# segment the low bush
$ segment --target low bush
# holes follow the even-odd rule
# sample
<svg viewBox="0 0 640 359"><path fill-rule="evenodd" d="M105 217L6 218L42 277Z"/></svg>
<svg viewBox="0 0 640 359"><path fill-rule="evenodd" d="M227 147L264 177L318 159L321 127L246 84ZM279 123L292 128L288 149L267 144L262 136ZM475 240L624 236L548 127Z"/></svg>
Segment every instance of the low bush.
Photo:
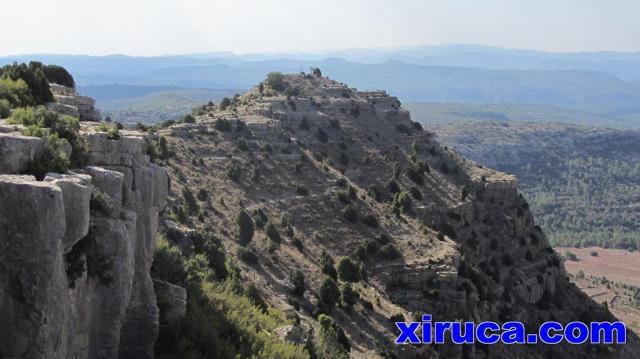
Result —
<svg viewBox="0 0 640 359"><path fill-rule="evenodd" d="M112 201L110 197L105 193L96 189L94 189L91 194L90 201L90 212L91 216L102 216L107 217L111 215L113 210Z"/></svg>
<svg viewBox="0 0 640 359"><path fill-rule="evenodd" d="M240 247L239 246L236 253L239 259L244 262L250 264L257 264L259 261L258 256L251 250L245 247Z"/></svg>
<svg viewBox="0 0 640 359"><path fill-rule="evenodd" d="M268 239L278 244L282 242L282 239L280 234L276 227L271 221L267 222L264 228L265 233Z"/></svg>
<svg viewBox="0 0 640 359"><path fill-rule="evenodd" d="M373 228L378 227L379 224L377 218L372 214L367 214L362 218L362 222L368 226Z"/></svg>
<svg viewBox="0 0 640 359"><path fill-rule="evenodd" d="M294 287L293 292L296 296L301 297L303 296L306 289L305 282L304 274L299 270L294 270L290 275L290 280Z"/></svg>
<svg viewBox="0 0 640 359"><path fill-rule="evenodd" d="M320 142L327 143L329 138L327 132L325 131L320 127L318 127L316 133L316 137Z"/></svg>
<svg viewBox="0 0 640 359"><path fill-rule="evenodd" d="M320 303L325 310L330 313L340 299L340 292L339 288L334 279L328 276L324 276L322 280L318 291L319 299Z"/></svg>
<svg viewBox="0 0 640 359"><path fill-rule="evenodd" d="M359 297L358 293L354 291L350 283L343 283L340 287L340 292L341 294L340 299L341 305L347 310L351 310L352 306L356 304Z"/></svg>
<svg viewBox="0 0 640 359"><path fill-rule="evenodd" d="M267 79L266 77L265 83L273 90L277 92L281 92L285 90L287 85L285 81L285 78L283 74L279 72L272 72L268 74L267 75Z"/></svg>
<svg viewBox="0 0 640 359"><path fill-rule="evenodd" d="M349 282L359 282L362 278L361 270L358 264L355 263L351 258L347 257L341 257L338 261L336 265L336 270L338 275L338 279L342 281Z"/></svg>
<svg viewBox="0 0 640 359"><path fill-rule="evenodd" d="M44 149L36 157L27 164L26 173L33 175L39 180L42 180L48 172L65 173L70 167L71 163L64 149L65 145L67 144L66 140L61 139L60 140L56 134L52 134L44 139Z"/></svg>
<svg viewBox="0 0 640 359"><path fill-rule="evenodd" d="M322 273L327 275L334 279L335 280L337 280L337 273L335 267L335 263L333 259L328 252L327 252L323 250L320 256L320 257L319 261Z"/></svg>
<svg viewBox="0 0 640 359"><path fill-rule="evenodd" d="M187 276L184 265L182 253L180 252L179 248L169 242L164 235L159 235L156 240L155 248L151 270L151 277L180 285L186 280Z"/></svg>
<svg viewBox="0 0 640 359"><path fill-rule="evenodd" d="M320 333L316 351L320 358L345 359L349 359L350 345L348 339L341 328L327 315L322 314L317 318L320 325Z"/></svg>
<svg viewBox="0 0 640 359"><path fill-rule="evenodd" d="M398 209L403 213L407 213L411 208L411 198L407 192L401 191L403 192L396 193L394 196L393 201L392 203L394 207Z"/></svg>
<svg viewBox="0 0 640 359"><path fill-rule="evenodd" d="M400 252L396 247L389 243L390 244L386 244L381 247L379 253L381 257L388 259L394 259L399 258L402 256Z"/></svg>
<svg viewBox="0 0 640 359"><path fill-rule="evenodd" d="M353 206L349 205L343 210L343 214L344 218L351 222L355 222L357 221L359 216L357 211Z"/></svg>
<svg viewBox="0 0 640 359"><path fill-rule="evenodd" d="M236 216L236 234L238 241L242 246L246 246L250 242L253 237L255 229L254 227L254 223L251 217L244 209L240 209Z"/></svg>

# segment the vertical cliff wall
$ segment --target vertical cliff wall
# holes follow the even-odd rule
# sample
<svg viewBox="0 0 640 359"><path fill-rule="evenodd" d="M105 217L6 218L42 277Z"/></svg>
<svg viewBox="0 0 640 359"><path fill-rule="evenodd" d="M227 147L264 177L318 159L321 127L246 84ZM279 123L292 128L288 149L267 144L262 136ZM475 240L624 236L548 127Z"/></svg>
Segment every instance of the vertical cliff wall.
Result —
<svg viewBox="0 0 640 359"><path fill-rule="evenodd" d="M132 133L124 133L119 140L110 140L105 133L83 133L91 148L91 162L89 166L62 174L48 174L42 182L31 176L16 175L35 155L42 143L37 139L22 136L9 126L1 126L4 133L0 140L0 267L0 358L151 358L158 329L158 311L149 271L151 265L159 212L167 195L168 178L163 168L150 163L144 138Z"/></svg>

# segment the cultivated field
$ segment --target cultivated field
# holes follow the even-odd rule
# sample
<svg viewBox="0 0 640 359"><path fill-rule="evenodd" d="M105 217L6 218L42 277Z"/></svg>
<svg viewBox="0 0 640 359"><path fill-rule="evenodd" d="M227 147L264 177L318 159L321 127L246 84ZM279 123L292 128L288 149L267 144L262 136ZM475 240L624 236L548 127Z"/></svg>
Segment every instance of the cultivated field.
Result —
<svg viewBox="0 0 640 359"><path fill-rule="evenodd" d="M639 334L640 332L640 279L640 253L616 249L606 249L593 247L589 248L568 248L556 247L555 250L568 258L567 251L576 255L577 260L565 260L565 266L572 282L576 285L594 300L601 303L605 302L613 314L619 319L626 323L628 328ZM597 252L597 256L592 255L592 252Z"/></svg>

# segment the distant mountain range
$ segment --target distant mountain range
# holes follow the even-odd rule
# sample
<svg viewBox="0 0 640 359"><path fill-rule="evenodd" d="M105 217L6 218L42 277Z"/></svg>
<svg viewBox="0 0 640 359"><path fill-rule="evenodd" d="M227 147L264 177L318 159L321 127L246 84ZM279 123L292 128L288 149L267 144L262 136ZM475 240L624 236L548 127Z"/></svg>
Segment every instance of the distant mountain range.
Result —
<svg viewBox="0 0 640 359"><path fill-rule="evenodd" d="M83 92L97 98L99 107L102 101L139 98L153 93L187 89L246 89L263 79L268 72L275 71L293 73L319 66L325 75L361 89L385 89L403 101L450 103L539 105L552 106L587 112L609 119L635 118L640 112L640 53L599 52L587 53L552 53L529 50L517 50L475 45L451 45L447 46L423 46L392 50L353 49L319 54L294 53L284 54L255 54L237 55L224 52L176 56L134 57L123 55L101 56L40 54L0 57L0 64L21 61L37 60L64 66L72 72ZM123 87L103 85L128 85Z"/></svg>

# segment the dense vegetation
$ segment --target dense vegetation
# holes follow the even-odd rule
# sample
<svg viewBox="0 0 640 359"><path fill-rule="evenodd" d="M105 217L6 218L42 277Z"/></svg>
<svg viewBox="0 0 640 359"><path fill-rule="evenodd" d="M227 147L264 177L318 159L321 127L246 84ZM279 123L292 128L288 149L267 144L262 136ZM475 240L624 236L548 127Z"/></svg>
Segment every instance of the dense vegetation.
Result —
<svg viewBox="0 0 640 359"><path fill-rule="evenodd" d="M205 232L199 232L190 237L193 244L187 251L182 251L168 239L163 236L158 237L152 270L153 277L184 286L188 292L187 312L184 318L170 327L161 329L161 336L157 343L156 354L158 358L232 358L241 357L278 358L309 358L308 350L304 346L283 343L273 333L276 328L288 324L293 324L295 320L286 318L277 310L267 308L252 284L243 284L240 280L239 269L227 260L219 239ZM159 297L158 304L162 311L164 303Z"/></svg>
<svg viewBox="0 0 640 359"><path fill-rule="evenodd" d="M73 77L62 67L54 65L45 65L39 62L32 61L28 64L22 63L14 63L0 68L0 100L6 100L13 107L19 107L43 105L54 100L50 89L50 82L72 87L75 85Z"/></svg>
<svg viewBox="0 0 640 359"><path fill-rule="evenodd" d="M551 243L558 246L594 246L634 249L640 248L640 222L637 217L640 194L640 132L582 128L573 126L515 123L490 123L464 124L460 123L437 130L441 137L469 157L503 171L517 175L521 189L530 204L536 220L549 236Z"/></svg>

